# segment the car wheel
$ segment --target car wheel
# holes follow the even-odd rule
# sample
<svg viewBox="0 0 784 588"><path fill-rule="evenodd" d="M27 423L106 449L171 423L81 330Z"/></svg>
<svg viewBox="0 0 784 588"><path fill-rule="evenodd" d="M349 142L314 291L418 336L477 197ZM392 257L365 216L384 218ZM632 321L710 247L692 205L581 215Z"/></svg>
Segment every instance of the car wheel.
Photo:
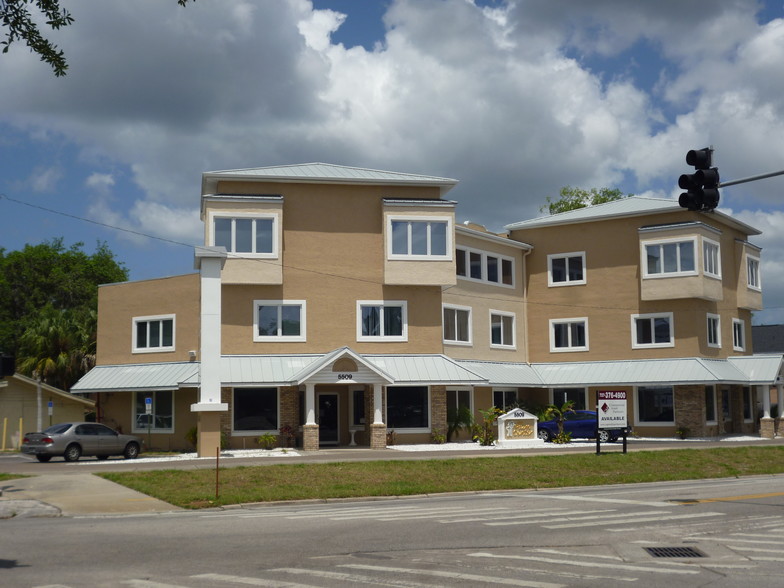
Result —
<svg viewBox="0 0 784 588"><path fill-rule="evenodd" d="M105 460L110 456L106 455L98 455L96 456L98 460Z"/></svg>
<svg viewBox="0 0 784 588"><path fill-rule="evenodd" d="M547 442L551 440L551 434L545 429L541 429L541 427L538 431L538 436L540 440Z"/></svg>
<svg viewBox="0 0 784 588"><path fill-rule="evenodd" d="M48 462L51 460L52 456L48 455L42 455L38 454L40 455L36 455L36 457L38 461L43 463Z"/></svg>
<svg viewBox="0 0 784 588"><path fill-rule="evenodd" d="M66 449L64 453L64 457L65 461L72 462L78 461L82 453L80 446L76 444L70 444Z"/></svg>
<svg viewBox="0 0 784 588"><path fill-rule="evenodd" d="M613 440L609 432L605 430L600 430L598 434L598 438L600 442L605 443L611 442Z"/></svg>
<svg viewBox="0 0 784 588"><path fill-rule="evenodd" d="M139 444L132 442L126 446L123 454L126 459L135 459L139 454Z"/></svg>

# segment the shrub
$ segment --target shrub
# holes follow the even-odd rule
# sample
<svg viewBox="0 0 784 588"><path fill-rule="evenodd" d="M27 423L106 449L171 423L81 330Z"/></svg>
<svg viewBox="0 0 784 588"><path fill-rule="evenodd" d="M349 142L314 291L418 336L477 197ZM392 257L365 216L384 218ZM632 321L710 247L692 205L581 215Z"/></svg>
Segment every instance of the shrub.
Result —
<svg viewBox="0 0 784 588"><path fill-rule="evenodd" d="M431 439L433 443L437 444L441 444L445 443L447 439L445 435L441 433L438 429L433 429L431 435Z"/></svg>
<svg viewBox="0 0 784 588"><path fill-rule="evenodd" d="M261 449L271 450L275 448L277 444L277 436L271 433L267 433L262 435L256 439L257 443L263 448Z"/></svg>

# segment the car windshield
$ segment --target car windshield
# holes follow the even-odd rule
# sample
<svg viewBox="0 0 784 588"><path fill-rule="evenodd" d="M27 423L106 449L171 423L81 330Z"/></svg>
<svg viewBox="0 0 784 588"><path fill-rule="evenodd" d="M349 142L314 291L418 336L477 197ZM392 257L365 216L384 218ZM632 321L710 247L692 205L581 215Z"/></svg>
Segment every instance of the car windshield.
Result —
<svg viewBox="0 0 784 588"><path fill-rule="evenodd" d="M72 425L69 423L65 423L63 424L59 424L51 426L44 430L43 432L47 434L61 434L67 431Z"/></svg>

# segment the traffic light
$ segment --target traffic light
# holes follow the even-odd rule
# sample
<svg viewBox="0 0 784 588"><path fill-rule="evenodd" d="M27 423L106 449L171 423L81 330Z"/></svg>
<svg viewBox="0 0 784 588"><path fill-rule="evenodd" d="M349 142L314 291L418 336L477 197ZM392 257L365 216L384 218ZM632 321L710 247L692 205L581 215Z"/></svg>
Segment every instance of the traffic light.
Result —
<svg viewBox="0 0 784 588"><path fill-rule="evenodd" d="M693 211L711 211L718 206L720 196L718 188L720 181L718 169L712 166L712 148L704 148L697 150L690 150L686 156L686 162L695 168L695 173L680 175L678 183L679 187L687 191L679 196L679 205Z"/></svg>

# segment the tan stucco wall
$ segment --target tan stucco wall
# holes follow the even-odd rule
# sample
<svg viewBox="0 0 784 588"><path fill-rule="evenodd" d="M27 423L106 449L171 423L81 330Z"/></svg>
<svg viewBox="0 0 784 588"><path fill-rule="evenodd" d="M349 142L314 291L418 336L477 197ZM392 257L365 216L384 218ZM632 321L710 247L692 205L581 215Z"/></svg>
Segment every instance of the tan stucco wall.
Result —
<svg viewBox="0 0 784 588"><path fill-rule="evenodd" d="M165 278L100 286L99 291L98 316L97 365L137 363L150 363L189 360L189 350L199 350L199 338L200 294L198 273ZM132 353L133 341L133 317L175 314L175 350L170 352Z"/></svg>
<svg viewBox="0 0 784 588"><path fill-rule="evenodd" d="M145 430L133 430L134 417L134 392L103 392L98 394L98 412L100 421L124 433L139 436L144 442L145 450L156 449L160 450L193 451L194 447L189 444L186 439L186 434L191 427L195 427L197 423L197 413L190 412L190 405L197 402L197 391L193 389L181 389L173 392L174 408L174 416L173 429L172 433L154 433L149 436Z"/></svg>
<svg viewBox="0 0 784 588"><path fill-rule="evenodd" d="M347 345L361 352L397 353L405 351L417 353L441 351L440 317L440 286L384 286L383 198L438 198L438 189L287 184L220 183L219 189L228 193L276 193L284 195L283 284L279 286L223 286L223 353L320 353ZM307 342L253 343L253 300L306 300ZM408 342L356 342L357 300L406 300L408 315Z"/></svg>
<svg viewBox="0 0 784 588"><path fill-rule="evenodd" d="M282 217L283 202L279 201L262 200L249 202L225 202L212 200L205 203L202 219L204 223L204 243L208 245L214 245L212 215L249 214L267 214L272 215L276 218L277 234L277 255L273 257L262 256L248 259L240 259L229 255L225 262L221 277L224 284L232 283L281 284L283 277L282 270L283 260L283 233L280 222Z"/></svg>
<svg viewBox="0 0 784 588"><path fill-rule="evenodd" d="M443 343L443 354L459 359L482 359L515 362L526 361L526 323L524 299L524 252L518 247L501 244L457 233L457 247L464 247L474 250L480 250L514 259L515 265L514 288L464 279L457 277L456 285L443 290L443 304L453 305L471 308L472 345ZM491 310L515 314L515 348L491 347L491 333L490 314Z"/></svg>
<svg viewBox="0 0 784 588"><path fill-rule="evenodd" d="M735 241L745 236L732 227L718 223L718 216L705 220L701 215L685 211L634 218L612 219L598 222L515 231L512 236L535 247L527 259L529 340L530 361L539 362L658 358L702 355L721 358L737 354L732 348L732 318L740 318L747 321L747 353L750 353L750 316L748 312L738 310L738 278L740 263ZM687 220L699 220L721 229L721 235L711 234L711 238L721 244L722 290L721 302L694 298L642 301L640 289L640 236L637 230L642 226L681 222ZM675 347L632 349L631 314L673 312ZM579 318L588 317L589 352L550 352L549 320L559 318ZM579 252L586 252L586 285L548 287L547 254ZM708 348L707 343L706 313L720 314L722 348Z"/></svg>

